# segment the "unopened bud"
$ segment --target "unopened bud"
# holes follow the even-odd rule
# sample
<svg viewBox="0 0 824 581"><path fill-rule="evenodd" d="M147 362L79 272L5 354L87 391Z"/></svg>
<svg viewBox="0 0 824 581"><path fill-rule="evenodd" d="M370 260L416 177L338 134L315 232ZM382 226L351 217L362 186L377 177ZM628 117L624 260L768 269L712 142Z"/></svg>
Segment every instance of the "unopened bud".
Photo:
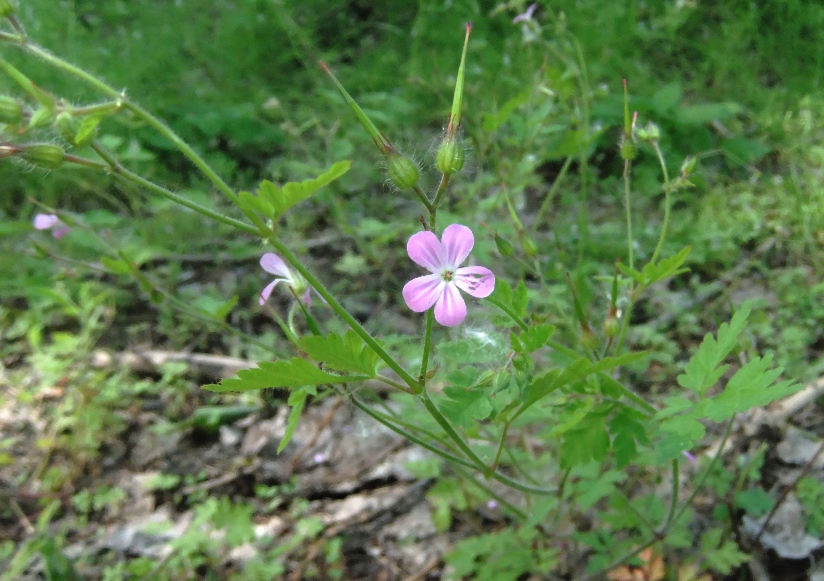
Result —
<svg viewBox="0 0 824 581"><path fill-rule="evenodd" d="M682 177L686 177L692 174L695 169L697 162L697 158L694 156L690 156L684 159L680 169Z"/></svg>
<svg viewBox="0 0 824 581"><path fill-rule="evenodd" d="M22 107L18 101L11 97L3 95L4 96L0 96L0 123L9 124L16 124L22 119L23 115Z"/></svg>
<svg viewBox="0 0 824 581"><path fill-rule="evenodd" d="M650 142L658 141L660 138L660 130L657 125L649 121L646 126L637 130L636 133L637 136L640 140Z"/></svg>
<svg viewBox="0 0 824 581"><path fill-rule="evenodd" d="M461 170L464 164L465 158L465 150L461 143L453 137L448 136L441 144L438 149L436 156L436 165L439 171L445 175L451 175Z"/></svg>
<svg viewBox="0 0 824 581"><path fill-rule="evenodd" d="M420 172L417 165L410 159L393 151L386 155L387 167L388 175L393 184L401 190L410 189L417 185L420 176Z"/></svg>
<svg viewBox="0 0 824 581"><path fill-rule="evenodd" d="M495 237L495 242L498 250L502 257L512 257L514 254L514 249L511 243L502 237L496 234Z"/></svg>
<svg viewBox="0 0 824 581"><path fill-rule="evenodd" d="M583 347L589 350L597 350L600 345L600 340L597 335L589 325L583 325L581 328L581 343Z"/></svg>
<svg viewBox="0 0 824 581"><path fill-rule="evenodd" d="M47 169L57 169L61 167L65 158L65 152L60 146L49 144L34 144L21 149L19 155L23 159L35 166Z"/></svg>
<svg viewBox="0 0 824 581"><path fill-rule="evenodd" d="M16 8L12 0L0 0L0 17L5 18L15 14Z"/></svg>
<svg viewBox="0 0 824 581"><path fill-rule="evenodd" d="M62 137L73 146L78 147L84 146L93 140L96 135L98 125L101 119L99 116L90 116L83 119L82 123L78 122L72 113L65 111L56 116L55 124Z"/></svg>
<svg viewBox="0 0 824 581"><path fill-rule="evenodd" d="M530 258L536 256L538 252L538 248L536 242L531 238L527 236L521 236L521 244L525 254Z"/></svg>
<svg viewBox="0 0 824 581"><path fill-rule="evenodd" d="M606 336L610 338L614 338L618 335L620 328L619 322L616 316L610 313L605 320L603 325L603 329Z"/></svg>
<svg viewBox="0 0 824 581"><path fill-rule="evenodd" d="M623 160L629 161L633 160L637 155L637 148L631 138L623 137L620 147L620 153Z"/></svg>

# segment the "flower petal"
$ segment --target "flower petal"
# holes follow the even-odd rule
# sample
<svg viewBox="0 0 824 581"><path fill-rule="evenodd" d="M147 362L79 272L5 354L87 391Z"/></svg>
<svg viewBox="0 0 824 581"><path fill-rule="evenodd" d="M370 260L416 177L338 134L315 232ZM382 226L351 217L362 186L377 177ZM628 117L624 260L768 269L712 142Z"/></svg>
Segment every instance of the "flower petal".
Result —
<svg viewBox="0 0 824 581"><path fill-rule="evenodd" d="M66 235L70 231L69 227L61 223L57 225L52 229L52 235L55 239L59 239Z"/></svg>
<svg viewBox="0 0 824 581"><path fill-rule="evenodd" d="M261 306L268 300L273 290L277 284L285 280L278 278L273 281L264 288L260 294L259 303Z"/></svg>
<svg viewBox="0 0 824 581"><path fill-rule="evenodd" d="M266 253L260 260L261 267L267 272L288 280L292 280L292 274L285 262L277 255L273 253Z"/></svg>
<svg viewBox="0 0 824 581"><path fill-rule="evenodd" d="M445 252L446 265L453 269L460 265L468 256L474 245L474 236L472 232L468 227L457 224L452 224L445 229L442 236L442 241Z"/></svg>
<svg viewBox="0 0 824 581"><path fill-rule="evenodd" d="M478 298L484 298L488 296L493 292L495 285L495 278L494 273L485 267L479 266L458 268L453 278L455 285L472 296Z"/></svg>
<svg viewBox="0 0 824 581"><path fill-rule="evenodd" d="M413 279L404 286L402 293L407 306L412 310L416 312L423 312L427 310L440 299L447 285L443 281L439 275L432 274Z"/></svg>
<svg viewBox="0 0 824 581"><path fill-rule="evenodd" d="M303 302L306 307L311 307L312 305L311 289L307 288L302 298Z"/></svg>
<svg viewBox="0 0 824 581"><path fill-rule="evenodd" d="M434 314L436 321L442 325L449 327L459 325L464 319L467 313L466 304L457 287L453 284L446 284L443 292L435 304Z"/></svg>
<svg viewBox="0 0 824 581"><path fill-rule="evenodd" d="M48 229L53 227L59 223L59 219L56 215L48 214L37 214L34 219L33 223L34 229L43 230Z"/></svg>
<svg viewBox="0 0 824 581"><path fill-rule="evenodd" d="M435 234L429 231L422 231L411 236L407 244L407 251L410 258L417 264L425 268L434 273L439 272L444 265L444 253L443 246Z"/></svg>

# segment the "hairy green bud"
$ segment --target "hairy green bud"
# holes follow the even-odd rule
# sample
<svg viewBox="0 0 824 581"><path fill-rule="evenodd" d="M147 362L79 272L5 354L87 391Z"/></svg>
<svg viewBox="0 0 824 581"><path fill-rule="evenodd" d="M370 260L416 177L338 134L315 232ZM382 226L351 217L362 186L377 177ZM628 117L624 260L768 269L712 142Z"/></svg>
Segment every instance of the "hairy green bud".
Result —
<svg viewBox="0 0 824 581"><path fill-rule="evenodd" d="M633 160L637 155L637 148L635 144L631 138L623 137L620 147L620 153L623 160L629 161Z"/></svg>
<svg viewBox="0 0 824 581"><path fill-rule="evenodd" d="M439 171L445 175L451 175L461 170L464 164L465 158L465 148L453 137L447 136L439 147L436 156L436 165Z"/></svg>
<svg viewBox="0 0 824 581"><path fill-rule="evenodd" d="M22 120L23 115L23 111L22 107L18 101L11 97L3 95L4 96L0 96L0 123L11 124L16 124Z"/></svg>
<svg viewBox="0 0 824 581"><path fill-rule="evenodd" d="M619 322L617 318L614 314L609 314L604 321L603 325L603 329L606 336L610 338L615 338L618 334L620 330L620 326Z"/></svg>
<svg viewBox="0 0 824 581"><path fill-rule="evenodd" d="M648 122L646 126L637 130L636 134L640 140L648 142L654 142L660 140L660 130L657 125L652 122Z"/></svg>
<svg viewBox="0 0 824 581"><path fill-rule="evenodd" d="M391 150L386 156L388 175L393 184L401 190L410 189L417 185L420 175L420 171L417 165L411 159Z"/></svg>
<svg viewBox="0 0 824 581"><path fill-rule="evenodd" d="M589 350L597 350L600 345L600 339L590 326L588 325L582 325L581 330L581 343L583 347Z"/></svg>
<svg viewBox="0 0 824 581"><path fill-rule="evenodd" d="M12 15L16 12L16 7L12 1L13 0L0 0L0 17L4 18L8 17Z"/></svg>
<svg viewBox="0 0 824 581"><path fill-rule="evenodd" d="M39 167L46 169L58 169L63 165L65 158L65 152L60 146L49 144L36 144L27 146L20 150L19 156L33 165Z"/></svg>
<svg viewBox="0 0 824 581"><path fill-rule="evenodd" d="M498 250L502 257L512 257L514 254L514 249L511 243L504 238L496 234L495 237L495 242Z"/></svg>
<svg viewBox="0 0 824 581"><path fill-rule="evenodd" d="M525 254L531 258L537 255L538 249L536 242L531 238L524 235L521 239L521 244Z"/></svg>

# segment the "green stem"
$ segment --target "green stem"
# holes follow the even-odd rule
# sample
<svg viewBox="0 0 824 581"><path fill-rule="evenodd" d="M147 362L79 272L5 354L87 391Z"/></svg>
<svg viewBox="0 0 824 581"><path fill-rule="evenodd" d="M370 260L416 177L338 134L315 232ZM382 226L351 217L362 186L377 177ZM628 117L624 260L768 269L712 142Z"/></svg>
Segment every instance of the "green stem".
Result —
<svg viewBox="0 0 824 581"><path fill-rule="evenodd" d="M602 578L605 572L610 571L623 564L651 546L659 540L654 536L622 556L616 559L607 565L589 574L574 580L575 581L591 581Z"/></svg>
<svg viewBox="0 0 824 581"><path fill-rule="evenodd" d="M386 427L400 435L404 438L430 451L452 463L474 469L475 467L472 463L464 459L446 452L405 430L376 412L353 396L352 401L356 407Z"/></svg>
<svg viewBox="0 0 824 581"><path fill-rule="evenodd" d="M258 222L259 218L254 213L243 208L236 193L211 167L198 153L157 117L127 98L124 91L119 91L105 83L93 75L74 65L52 54L45 49L20 36L5 34L0 34L0 40L13 41L21 48L53 66L78 78L105 94L111 97L125 109L141 119L170 141L231 201L236 205L254 222Z"/></svg>
<svg viewBox="0 0 824 581"><path fill-rule="evenodd" d="M692 503L722 455L724 447L730 435L735 417L734 415L728 422L717 452L702 475L698 479L694 489L689 497L669 523L670 527L675 525L683 514Z"/></svg>
<svg viewBox="0 0 824 581"><path fill-rule="evenodd" d="M418 196L420 200L430 214L432 214L434 210L433 206L426 195L420 187L416 184L413 188L413 190ZM430 228L434 229L434 225L430 225Z"/></svg>
<svg viewBox="0 0 824 581"><path fill-rule="evenodd" d="M497 300L487 297L486 301L496 306L509 316L522 330L526 331L528 328L527 324L508 306Z"/></svg>
<svg viewBox="0 0 824 581"><path fill-rule="evenodd" d="M510 422L506 422L503 427L499 443L494 460L489 470L495 471L497 470L502 452L505 446L506 438L511 424Z"/></svg>
<svg viewBox="0 0 824 581"><path fill-rule="evenodd" d="M665 521L660 530L661 530L662 534L668 530L673 520L678 504L680 481L679 459L677 458L672 461L672 497L668 514Z"/></svg>
<svg viewBox="0 0 824 581"><path fill-rule="evenodd" d="M556 194L561 182L565 176L573 160L573 156L567 156L558 174L557 174L549 191L542 202L538 212L536 213L532 228L533 235L536 234L539 226L542 222Z"/></svg>
<svg viewBox="0 0 824 581"><path fill-rule="evenodd" d="M431 340L433 321L434 317L433 313L433 309L429 309L426 314L426 318L424 340L424 346L419 377L419 383L421 392L426 388L428 364L431 348Z"/></svg>
<svg viewBox="0 0 824 581"><path fill-rule="evenodd" d="M450 175L444 174L441 179L432 205L434 209L437 209L442 201L447 186L450 180ZM431 217L434 223L434 213Z"/></svg>
<svg viewBox="0 0 824 581"><path fill-rule="evenodd" d="M482 461L460 437L455 431L443 415L438 411L425 392L419 395L425 406L434 419L444 430L450 438L473 463L471 467L476 469L483 473L486 477L494 479L509 487L521 492L535 494L543 496L552 496L557 493L557 489L547 489L528 485L512 479L498 472L490 472L488 467Z"/></svg>
<svg viewBox="0 0 824 581"><path fill-rule="evenodd" d="M146 179L122 166L103 148L96 144L92 144L92 148L108 165L103 168L123 179L133 182L153 192L216 221L221 222L241 231L258 236L267 235L255 227L207 208Z"/></svg>
<svg viewBox="0 0 824 581"><path fill-rule="evenodd" d="M320 282L281 241L273 237L269 239L273 246L290 265L297 270L326 302L364 341L410 388L413 393L419 393L421 389L419 382L400 366L397 362L363 327L335 298Z"/></svg>
<svg viewBox="0 0 824 581"><path fill-rule="evenodd" d="M624 185L624 202L626 215L627 231L628 259L630 268L634 268L634 246L632 222L630 177L631 163L629 160L625 160L624 165L623 179Z"/></svg>
<svg viewBox="0 0 824 581"><path fill-rule="evenodd" d="M525 521L527 519L528 515L520 509L514 506L500 495L498 494L482 481L474 477L471 473L456 466L452 468L463 478L471 482L491 498L498 502L503 507L521 521Z"/></svg>
<svg viewBox="0 0 824 581"><path fill-rule="evenodd" d="M669 181L668 173L663 155L658 142L653 142L653 147L661 167L664 179L664 193L665 195L664 220L658 242L653 255L650 260L650 264L654 264L662 249L667 233L670 219L671 209L671 189Z"/></svg>

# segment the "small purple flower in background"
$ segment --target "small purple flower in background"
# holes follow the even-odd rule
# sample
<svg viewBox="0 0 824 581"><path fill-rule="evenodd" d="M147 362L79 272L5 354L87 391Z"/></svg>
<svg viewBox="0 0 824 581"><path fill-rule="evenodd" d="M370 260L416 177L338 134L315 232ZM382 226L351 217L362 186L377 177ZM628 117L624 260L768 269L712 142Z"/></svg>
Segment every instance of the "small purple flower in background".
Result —
<svg viewBox="0 0 824 581"><path fill-rule="evenodd" d="M468 256L474 245L474 235L468 227L453 223L445 229L440 241L434 233L428 231L418 232L409 239L407 246L408 255L417 264L429 270L431 274L416 278L406 284L403 289L403 297L408 307L415 312L425 312L434 305L434 316L439 324L450 327L458 325L463 321L467 313L466 306L459 289L477 298L485 298L493 292L495 284L494 274L486 267L474 266L458 268Z"/></svg>
<svg viewBox="0 0 824 581"><path fill-rule="evenodd" d="M689 462L694 464L696 461L696 459L694 455L687 451L683 451L682 453L683 455Z"/></svg>
<svg viewBox="0 0 824 581"><path fill-rule="evenodd" d="M306 280L297 273L293 272L279 256L273 253L267 253L261 258L260 263L261 267L267 272L276 276L275 280L265 287L260 294L259 304L262 305L267 301L273 290L279 283L284 282L298 295L307 306L311 306L311 290Z"/></svg>
<svg viewBox="0 0 824 581"><path fill-rule="evenodd" d="M50 214L37 214L34 219L33 226L38 230L46 230L51 229L54 238L59 239L66 235L69 232L70 228L61 221L56 215Z"/></svg>
<svg viewBox="0 0 824 581"><path fill-rule="evenodd" d="M513 23L525 22L531 20L535 11L537 7L537 3L532 3L527 9L524 13L518 15L513 19Z"/></svg>
<svg viewBox="0 0 824 581"><path fill-rule="evenodd" d="M487 502L487 506L490 510L494 510L498 508L498 502L495 500L490 500Z"/></svg>
<svg viewBox="0 0 824 581"><path fill-rule="evenodd" d="M313 462L314 460L315 464L319 464L323 463L326 459L326 455L322 453L315 453L313 457Z"/></svg>

